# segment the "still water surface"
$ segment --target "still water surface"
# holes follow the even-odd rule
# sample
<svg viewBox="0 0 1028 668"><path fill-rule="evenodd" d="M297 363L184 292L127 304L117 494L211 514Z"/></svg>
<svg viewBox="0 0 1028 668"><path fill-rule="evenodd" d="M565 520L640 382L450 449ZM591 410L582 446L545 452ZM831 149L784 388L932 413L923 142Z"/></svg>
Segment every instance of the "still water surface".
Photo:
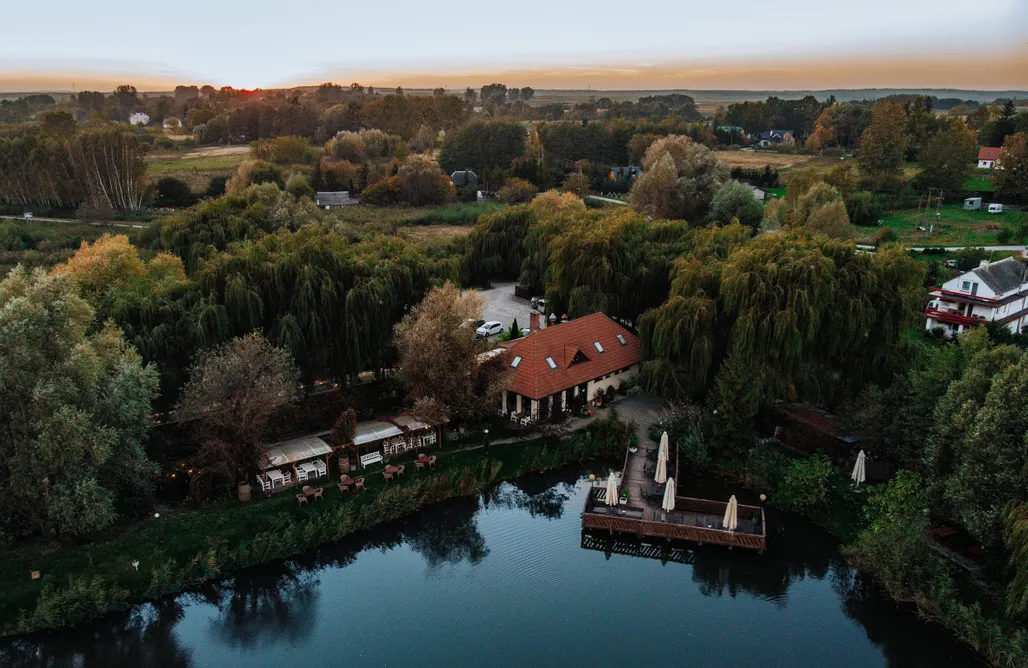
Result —
<svg viewBox="0 0 1028 668"><path fill-rule="evenodd" d="M981 666L980 662L947 634L878 594L843 563L831 538L805 522L769 512L769 551L763 555L717 547L687 549L684 563L613 553L609 536L583 540L579 516L588 486L579 470L544 476L530 476L480 497L456 500L436 506L404 522L330 546L297 560L251 570L202 591L146 605L86 626L0 643L0 667L169 668L323 666L893 666ZM739 490L709 484L686 486L681 493L724 497Z"/></svg>

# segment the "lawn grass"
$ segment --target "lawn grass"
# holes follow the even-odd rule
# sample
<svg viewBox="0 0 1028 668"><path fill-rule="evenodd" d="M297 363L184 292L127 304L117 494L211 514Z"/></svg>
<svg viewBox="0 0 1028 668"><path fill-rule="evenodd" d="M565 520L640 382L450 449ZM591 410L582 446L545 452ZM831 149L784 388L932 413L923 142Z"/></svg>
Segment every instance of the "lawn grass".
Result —
<svg viewBox="0 0 1028 668"><path fill-rule="evenodd" d="M455 226L473 226L481 215L502 209L505 205L494 202L476 202L474 203L459 203L434 207L392 207L360 206L346 207L333 210L326 214L326 220L332 220L360 225L372 224L390 226L397 228L432 225Z"/></svg>
<svg viewBox="0 0 1028 668"><path fill-rule="evenodd" d="M945 204L940 211L940 221L936 223L933 209L925 225L923 211L920 218L916 209L890 212L883 217L883 224L896 232L899 241L905 245L918 246L969 246L1000 245L996 237L1004 227L1015 233L1021 224L1028 224L1028 212L1008 211L1001 214L990 214L984 209L977 211L965 211L962 204ZM862 226L850 225L851 237L858 242L868 243L873 241L878 230L876 226ZM929 228L934 224L934 229L931 233L918 231L919 225Z"/></svg>
<svg viewBox="0 0 1028 668"><path fill-rule="evenodd" d="M233 569L298 553L325 541L395 518L443 498L476 493L493 481L582 460L611 447L579 434L555 443L541 439L470 449L480 439L471 438L435 451L439 458L436 471L415 471L412 454L392 459L391 464L406 463L407 476L387 484L380 475L381 464L351 476L366 476L368 490L358 495L343 495L335 489L334 481L322 479L314 484L325 487L325 498L300 507L292 490L265 497L259 491L249 504L227 499L198 508L182 505L143 520L118 526L90 538L58 545L41 539L29 540L3 552L0 567L0 626L4 634L83 621L104 611L85 606L62 615L62 621L18 621L21 614L31 613L37 603L45 606L44 585L69 589L70 578L88 581L101 578L100 590L127 592L119 604L177 591L197 583L197 576L222 577ZM34 569L42 572L40 581L29 578ZM268 547L269 533L282 537Z"/></svg>
<svg viewBox="0 0 1028 668"><path fill-rule="evenodd" d="M973 192L993 192L995 189L992 176L992 170L976 169L973 174L964 184L965 190Z"/></svg>
<svg viewBox="0 0 1028 668"><path fill-rule="evenodd" d="M248 152L214 152L202 151L179 152L151 155L147 162L147 173L149 182L155 182L165 177L173 177L187 183L194 192L203 192L207 187L212 177L230 177L248 156Z"/></svg>

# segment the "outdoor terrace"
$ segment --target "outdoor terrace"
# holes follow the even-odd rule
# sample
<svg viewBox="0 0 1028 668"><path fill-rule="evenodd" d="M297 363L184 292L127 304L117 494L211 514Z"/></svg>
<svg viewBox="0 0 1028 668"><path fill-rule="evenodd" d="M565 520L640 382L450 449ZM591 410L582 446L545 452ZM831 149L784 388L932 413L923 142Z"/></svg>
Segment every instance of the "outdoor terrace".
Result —
<svg viewBox="0 0 1028 668"><path fill-rule="evenodd" d="M583 529L601 529L640 536L692 541L700 544L709 543L753 549L763 552L766 547L766 523L763 508L743 505L738 505L738 523L735 530L725 529L723 523L727 502L686 497L676 495L674 510L667 512L662 509L664 486L653 481L656 448L645 449L640 447L636 453L626 452L619 490L628 490L627 503L608 506L606 500L606 488L600 483L592 488L586 500L582 516ZM676 456L668 464L668 477L673 478L678 469Z"/></svg>

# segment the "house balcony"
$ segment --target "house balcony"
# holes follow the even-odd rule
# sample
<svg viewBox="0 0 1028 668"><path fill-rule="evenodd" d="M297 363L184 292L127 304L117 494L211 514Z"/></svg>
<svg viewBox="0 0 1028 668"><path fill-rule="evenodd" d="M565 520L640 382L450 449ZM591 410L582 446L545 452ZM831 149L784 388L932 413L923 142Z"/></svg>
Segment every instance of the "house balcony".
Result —
<svg viewBox="0 0 1028 668"><path fill-rule="evenodd" d="M937 309L928 307L925 312L926 317L944 323L961 325L965 327L970 327L975 326L986 320L983 318L964 315L955 310L945 309Z"/></svg>

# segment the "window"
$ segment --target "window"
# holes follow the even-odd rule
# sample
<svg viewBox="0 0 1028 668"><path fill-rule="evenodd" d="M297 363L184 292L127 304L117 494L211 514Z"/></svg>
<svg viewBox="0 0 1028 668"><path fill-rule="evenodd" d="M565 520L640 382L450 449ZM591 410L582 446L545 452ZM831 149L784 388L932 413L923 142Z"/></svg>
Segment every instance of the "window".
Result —
<svg viewBox="0 0 1028 668"><path fill-rule="evenodd" d="M971 282L969 281L963 281L961 286L961 290L964 291L970 291L971 287Z"/></svg>
<svg viewBox="0 0 1028 668"><path fill-rule="evenodd" d="M552 358L553 357L546 357L545 360L549 367L553 370L554 370L558 367Z"/></svg>
<svg viewBox="0 0 1028 668"><path fill-rule="evenodd" d="M620 344L623 346L627 345L627 341L626 340L621 333L616 333L616 337Z"/></svg>
<svg viewBox="0 0 1028 668"><path fill-rule="evenodd" d="M520 356L515 356L510 365L511 368L517 368L523 358Z"/></svg>
<svg viewBox="0 0 1028 668"><path fill-rule="evenodd" d="M602 346L598 341L594 341L594 345L598 352L603 353L604 353L604 350Z"/></svg>

